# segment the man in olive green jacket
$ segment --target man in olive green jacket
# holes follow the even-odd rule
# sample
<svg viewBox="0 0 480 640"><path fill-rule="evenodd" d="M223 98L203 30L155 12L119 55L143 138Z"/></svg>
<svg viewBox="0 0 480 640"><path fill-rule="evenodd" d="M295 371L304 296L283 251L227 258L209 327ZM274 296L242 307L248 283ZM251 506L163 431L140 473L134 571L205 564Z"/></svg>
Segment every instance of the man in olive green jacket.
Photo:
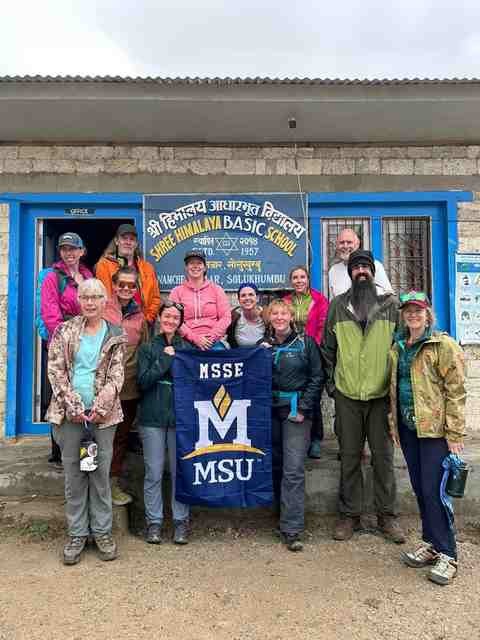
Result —
<svg viewBox="0 0 480 640"><path fill-rule="evenodd" d="M353 284L348 291L334 298L330 305L321 351L325 366L328 392L335 399L336 419L336 431L340 446L341 474L339 497L340 516L333 537L337 540L351 539L354 531L361 527L360 519L363 501L363 482L361 466L361 458L366 438L371 451L374 480L374 499L379 528L387 538L397 543L404 542L404 537L397 523L395 511L396 489L393 465L393 444L388 431L388 359L393 335L398 319L398 309L396 299L392 294L377 295L374 279L375 273L375 261L370 251L356 250L350 256L347 269Z"/></svg>

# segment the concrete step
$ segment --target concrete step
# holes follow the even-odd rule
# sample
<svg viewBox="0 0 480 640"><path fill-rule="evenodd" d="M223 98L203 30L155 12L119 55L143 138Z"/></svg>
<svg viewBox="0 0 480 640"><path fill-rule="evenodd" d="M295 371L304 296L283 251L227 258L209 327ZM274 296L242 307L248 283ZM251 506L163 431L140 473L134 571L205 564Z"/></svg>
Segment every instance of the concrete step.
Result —
<svg viewBox="0 0 480 640"><path fill-rule="evenodd" d="M47 438L23 439L13 444L0 444L0 497L20 498L37 497L63 497L63 471L47 462L50 444ZM335 439L331 437L324 440L321 460L306 460L306 511L319 514L331 514L336 512L340 465L337 459L337 444ZM464 458L469 464L470 470L465 498L456 501L456 513L476 517L480 517L480 436L467 440ZM135 496L135 507L129 511L136 514L135 519L139 524L143 517L143 457L130 452L127 454L125 480L128 491ZM398 501L399 513L405 515L417 513L416 502L412 492L407 470L401 451L397 449L395 457L395 465L398 489ZM362 465L366 499L364 507L365 512L373 512L373 506L369 498L372 494L372 468L368 457ZM202 511L196 507L194 511ZM233 510L228 510L231 516Z"/></svg>

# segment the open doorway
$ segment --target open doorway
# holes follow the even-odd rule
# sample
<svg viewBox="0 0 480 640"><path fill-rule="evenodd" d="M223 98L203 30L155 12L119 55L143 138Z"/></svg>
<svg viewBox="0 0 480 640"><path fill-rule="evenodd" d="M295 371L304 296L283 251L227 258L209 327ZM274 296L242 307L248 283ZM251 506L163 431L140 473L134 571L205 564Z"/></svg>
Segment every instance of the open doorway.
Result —
<svg viewBox="0 0 480 640"><path fill-rule="evenodd" d="M57 247L58 239L63 233L70 232L77 233L82 239L86 248L86 254L83 260L84 264L93 272L96 264L115 234L119 225L123 223L135 224L134 218L77 219L55 218L37 219L37 229L36 229L38 252L35 279L35 283L41 269L50 266L59 259ZM35 368L34 421L43 421L50 399L51 391L47 378L47 350L46 345L37 335L35 353Z"/></svg>

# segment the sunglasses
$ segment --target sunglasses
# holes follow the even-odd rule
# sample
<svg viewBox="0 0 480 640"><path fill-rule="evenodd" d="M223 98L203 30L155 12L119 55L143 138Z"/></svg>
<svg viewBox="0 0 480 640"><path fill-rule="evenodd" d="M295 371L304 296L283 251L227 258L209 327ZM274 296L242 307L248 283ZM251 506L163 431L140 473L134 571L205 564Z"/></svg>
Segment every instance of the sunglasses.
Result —
<svg viewBox="0 0 480 640"><path fill-rule="evenodd" d="M419 302L423 302L429 305L429 300L427 295L423 292L409 291L411 292L400 294L399 299L401 306L415 301Z"/></svg>
<svg viewBox="0 0 480 640"><path fill-rule="evenodd" d="M121 281L117 281L116 286L120 289L125 289L134 290L138 287L136 283Z"/></svg>
<svg viewBox="0 0 480 640"><path fill-rule="evenodd" d="M176 309L180 312L183 313L184 309L184 305L170 300L164 301L163 308L172 308L172 307Z"/></svg>

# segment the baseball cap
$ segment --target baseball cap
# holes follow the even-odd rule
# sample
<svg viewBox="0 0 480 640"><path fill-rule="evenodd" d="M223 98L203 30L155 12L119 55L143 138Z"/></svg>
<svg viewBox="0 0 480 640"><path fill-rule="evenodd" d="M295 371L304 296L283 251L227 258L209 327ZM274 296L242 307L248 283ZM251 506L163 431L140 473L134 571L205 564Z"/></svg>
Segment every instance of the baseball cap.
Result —
<svg viewBox="0 0 480 640"><path fill-rule="evenodd" d="M118 236L126 234L132 234L136 236L138 236L137 231L134 225L128 223L124 223L119 226L117 230L117 234L116 235Z"/></svg>
<svg viewBox="0 0 480 640"><path fill-rule="evenodd" d="M58 241L57 247L66 246L72 246L76 248L83 249L84 245L81 237L77 234L72 232L68 232L61 235Z"/></svg>
<svg viewBox="0 0 480 640"><path fill-rule="evenodd" d="M205 265L206 265L206 257L202 250L190 250L185 253L184 260L185 265L189 260L194 258L202 260Z"/></svg>
<svg viewBox="0 0 480 640"><path fill-rule="evenodd" d="M407 293L400 294L399 298L400 304L400 309L408 305L415 305L419 307L424 309L429 307L430 303L427 294L423 292L419 292L414 290L412 290Z"/></svg>

